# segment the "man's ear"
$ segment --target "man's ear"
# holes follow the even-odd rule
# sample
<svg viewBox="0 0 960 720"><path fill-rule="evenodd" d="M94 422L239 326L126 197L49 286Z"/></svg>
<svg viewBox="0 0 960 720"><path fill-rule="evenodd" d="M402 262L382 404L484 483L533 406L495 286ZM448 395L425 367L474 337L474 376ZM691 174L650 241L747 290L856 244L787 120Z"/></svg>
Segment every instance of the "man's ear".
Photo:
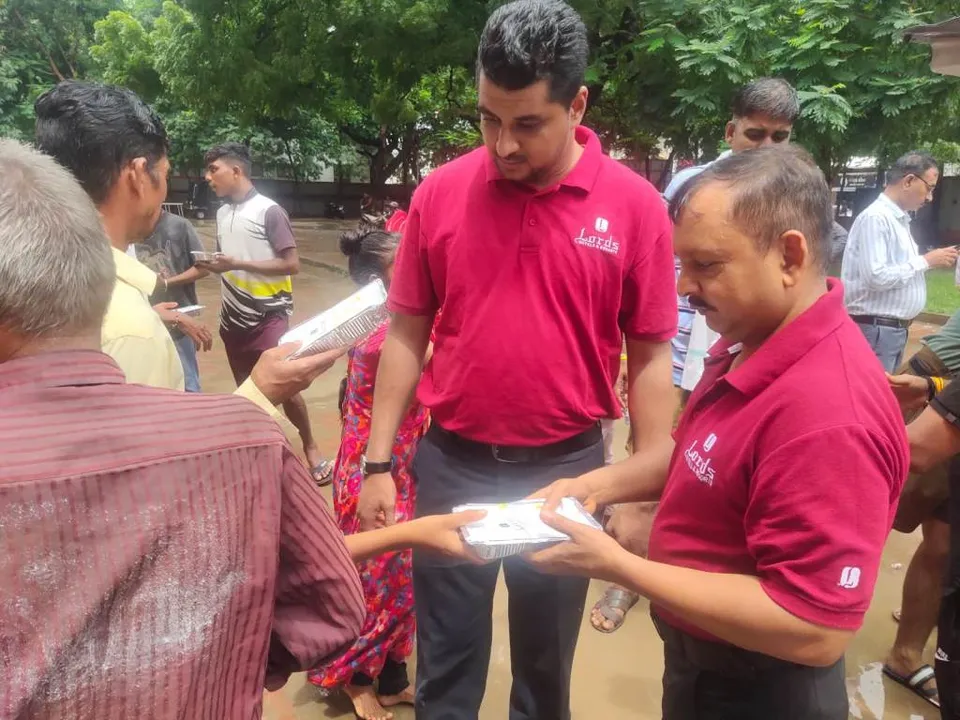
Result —
<svg viewBox="0 0 960 720"><path fill-rule="evenodd" d="M724 139L727 144L731 144L731 142L734 136L736 128L736 124L734 120L729 120L725 127Z"/></svg>
<svg viewBox="0 0 960 720"><path fill-rule="evenodd" d="M788 230L777 239L782 258L781 262L784 281L787 286L795 285L798 277L804 266L813 260L810 246L804 234L797 230Z"/></svg>
<svg viewBox="0 0 960 720"><path fill-rule="evenodd" d="M581 123L586 111L589 92L587 86L582 86L572 101L570 109L570 114L572 122L577 126Z"/></svg>
<svg viewBox="0 0 960 720"><path fill-rule="evenodd" d="M125 167L121 169L120 178L120 182L125 182L130 192L137 198L143 197L147 189L146 182L155 182L150 175L147 159L143 157L139 157L131 160Z"/></svg>

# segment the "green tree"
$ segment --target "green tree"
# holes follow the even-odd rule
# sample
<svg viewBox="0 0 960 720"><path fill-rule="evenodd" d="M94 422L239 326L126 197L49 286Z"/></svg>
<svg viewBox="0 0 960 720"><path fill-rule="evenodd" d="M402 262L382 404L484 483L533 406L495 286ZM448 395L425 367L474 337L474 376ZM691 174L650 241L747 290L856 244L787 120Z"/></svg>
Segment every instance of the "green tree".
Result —
<svg viewBox="0 0 960 720"><path fill-rule="evenodd" d="M943 109L957 94L957 81L930 74L925 49L902 42L901 33L905 27L936 19L949 11L945 3L892 0L786 0L755 2L748 0L640 0L602 4L592 12L599 13L597 51L592 68L601 85L599 116L612 119L611 134L649 144L660 137L682 155L715 155L723 125L729 119L728 102L738 86L753 78L770 74L784 77L798 88L803 106L796 138L809 149L829 176L856 154L876 154L884 159L898 148L941 130Z"/></svg>
<svg viewBox="0 0 960 720"><path fill-rule="evenodd" d="M27 139L33 136L33 103L37 96L56 82L66 79L87 77L92 65L88 50L92 37L94 23L120 4L118 0L0 0L0 135Z"/></svg>
<svg viewBox="0 0 960 720"><path fill-rule="evenodd" d="M296 111L313 110L334 125L368 161L371 181L379 185L396 173L418 176L422 148L438 146L441 136L453 140L472 110L473 83L469 73L477 36L487 14L487 3L473 0L321 0L305 5L283 0L190 0L189 6L196 19L197 32L193 40L181 44L181 58L192 66L197 83L189 93L191 103L228 108L244 117L286 120Z"/></svg>

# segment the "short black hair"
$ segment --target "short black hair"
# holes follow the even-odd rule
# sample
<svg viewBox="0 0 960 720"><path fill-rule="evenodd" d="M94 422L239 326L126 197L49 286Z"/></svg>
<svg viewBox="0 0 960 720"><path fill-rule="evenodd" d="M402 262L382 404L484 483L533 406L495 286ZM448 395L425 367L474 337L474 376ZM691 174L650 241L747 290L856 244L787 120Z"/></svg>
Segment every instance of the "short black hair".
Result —
<svg viewBox="0 0 960 720"><path fill-rule="evenodd" d="M886 175L886 184L891 185L899 182L909 175L913 175L920 178L929 170L939 168L936 160L931 154L921 151L909 151L896 160Z"/></svg>
<svg viewBox="0 0 960 720"><path fill-rule="evenodd" d="M124 167L135 158L144 157L150 170L169 153L169 142L165 128L158 115L132 91L121 87L92 82L70 80L62 82L40 96L35 103L36 125L36 146L43 152L51 156L74 175L94 202L98 204L106 199Z"/></svg>
<svg viewBox="0 0 960 720"><path fill-rule="evenodd" d="M724 184L733 194L730 220L755 239L760 249L765 250L787 230L802 231L818 268L825 272L830 260L833 223L832 195L825 177L810 155L798 145L786 144L742 151L728 156L711 164L707 169L684 184L674 196L668 212L675 223L679 221L689 200L702 188L713 183Z"/></svg>
<svg viewBox="0 0 960 720"><path fill-rule="evenodd" d="M566 3L559 0L515 0L498 8L488 19L480 39L477 61L478 79L481 72L494 84L507 90L520 90L543 80L548 80L551 100L569 106L584 83L589 51L586 27L578 13Z"/></svg>
<svg viewBox="0 0 960 720"><path fill-rule="evenodd" d="M246 176L251 178L252 166L252 161L249 149L246 145L236 142L227 142L215 146L211 148L205 153L204 160L204 165L207 166L216 161L224 158L240 166Z"/></svg>
<svg viewBox="0 0 960 720"><path fill-rule="evenodd" d="M399 233L392 233L380 228L366 227L341 233L339 243L342 254L348 258L348 273L355 283L362 286L384 276L386 269L394 262L401 237Z"/></svg>
<svg viewBox="0 0 960 720"><path fill-rule="evenodd" d="M799 115L800 109L798 94L791 84L782 78L764 77L755 80L742 87L736 94L731 104L731 110L734 117L739 118L761 115L777 121L793 124Z"/></svg>

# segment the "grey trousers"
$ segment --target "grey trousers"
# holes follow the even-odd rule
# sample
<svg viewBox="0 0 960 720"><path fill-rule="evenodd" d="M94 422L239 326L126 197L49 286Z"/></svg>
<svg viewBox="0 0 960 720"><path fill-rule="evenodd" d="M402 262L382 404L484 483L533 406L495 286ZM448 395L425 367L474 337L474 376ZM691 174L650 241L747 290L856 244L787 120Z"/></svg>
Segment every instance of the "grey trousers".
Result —
<svg viewBox="0 0 960 720"><path fill-rule="evenodd" d="M484 694L491 652L493 599L501 562L480 566L455 563L415 551L413 566L415 605L417 617L417 680L415 708L417 720L476 720ZM569 720L570 675L584 608L588 579L551 576L538 572L518 556L502 561L507 592L512 675L509 720ZM413 467L417 490L417 516L448 512L456 505L469 502L500 502L521 499L557 479L577 476L604 465L602 442L546 463L502 463L492 458L462 457L442 451L428 434L420 443Z"/></svg>
<svg viewBox="0 0 960 720"><path fill-rule="evenodd" d="M663 680L662 720L847 720L849 711L843 659L828 668L806 667L724 644L699 640L654 617L654 622L664 643L665 666Z"/></svg>
<svg viewBox="0 0 960 720"><path fill-rule="evenodd" d="M869 324L857 323L886 372L893 373L900 367L908 338L908 330L904 328L899 328Z"/></svg>

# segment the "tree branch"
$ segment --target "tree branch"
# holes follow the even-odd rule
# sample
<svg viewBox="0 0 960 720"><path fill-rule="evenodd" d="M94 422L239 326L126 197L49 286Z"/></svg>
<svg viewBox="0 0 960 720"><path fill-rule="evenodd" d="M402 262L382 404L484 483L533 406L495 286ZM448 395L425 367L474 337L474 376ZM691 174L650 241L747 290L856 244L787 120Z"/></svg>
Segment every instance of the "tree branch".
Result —
<svg viewBox="0 0 960 720"><path fill-rule="evenodd" d="M19 11L13 7L13 12L26 32L33 38L39 47L40 51L44 54L49 64L51 71L58 81L62 82L66 79L62 72L60 71L47 47L46 47L41 38L36 35L25 21Z"/></svg>
<svg viewBox="0 0 960 720"><path fill-rule="evenodd" d="M346 125L340 125L338 128L340 132L346 136L352 141L358 145L380 149L381 145L379 138L372 138L368 136L365 136Z"/></svg>

